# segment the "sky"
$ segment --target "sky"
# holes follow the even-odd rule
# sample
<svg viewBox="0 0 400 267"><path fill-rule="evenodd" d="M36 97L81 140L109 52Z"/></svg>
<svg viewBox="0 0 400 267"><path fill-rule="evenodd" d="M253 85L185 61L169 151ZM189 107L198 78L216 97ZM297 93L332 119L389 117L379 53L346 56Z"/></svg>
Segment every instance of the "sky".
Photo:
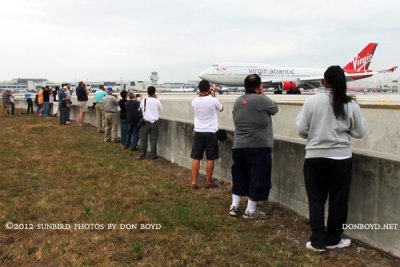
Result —
<svg viewBox="0 0 400 267"><path fill-rule="evenodd" d="M370 67L375 70L385 69L400 64L400 15L400 2L396 0L311 0L294 1L280 0L255 0L251 1L231 0L90 0L0 0L0 82L18 78L46 78L54 82L77 81L149 80L151 71L157 71L161 82L182 82L198 79L199 72L216 62L254 62L293 67L327 67L331 65L346 65L368 42L378 42L378 46ZM399 69L396 73L371 79L388 79L400 77Z"/></svg>

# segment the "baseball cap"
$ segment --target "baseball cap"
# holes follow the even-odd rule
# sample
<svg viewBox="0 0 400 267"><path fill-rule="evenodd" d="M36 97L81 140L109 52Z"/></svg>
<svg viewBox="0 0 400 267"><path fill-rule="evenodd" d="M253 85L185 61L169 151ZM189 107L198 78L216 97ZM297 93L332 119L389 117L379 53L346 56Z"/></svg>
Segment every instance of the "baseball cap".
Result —
<svg viewBox="0 0 400 267"><path fill-rule="evenodd" d="M113 90L113 88L112 87L108 87L107 90L108 92L112 92Z"/></svg>

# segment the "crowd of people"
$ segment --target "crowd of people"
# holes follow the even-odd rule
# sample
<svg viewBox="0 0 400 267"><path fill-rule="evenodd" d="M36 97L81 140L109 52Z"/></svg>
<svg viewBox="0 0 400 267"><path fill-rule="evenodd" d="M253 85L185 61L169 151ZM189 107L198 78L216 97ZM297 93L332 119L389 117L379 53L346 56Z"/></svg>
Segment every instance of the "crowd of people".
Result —
<svg viewBox="0 0 400 267"><path fill-rule="evenodd" d="M64 115L66 119L64 124L70 124L70 119L71 94L71 90L69 85L63 85L61 88L56 86L53 90L49 86L41 87L35 96L33 101L32 91L27 91L24 96L24 98L27 104L26 114L36 114L42 117L47 118L51 116L57 116L59 107L62 107L64 103L66 111ZM2 94L2 108L1 115L7 114L10 115L14 115L15 106L14 101L14 96L13 92L9 90L5 90ZM62 91L66 95L62 102L59 97L59 96ZM35 112L33 107L34 103L36 107Z"/></svg>
<svg viewBox="0 0 400 267"><path fill-rule="evenodd" d="M115 143L120 142L124 149L137 150L139 139L141 140L140 147L140 154L137 159L145 159L147 151L147 147L148 139L150 139L151 150L150 151L150 159L157 159L157 147L159 114L162 109L161 103L157 98L155 86L150 86L147 90L148 96L141 102L141 95L131 91L122 90L120 93L120 100L118 100L118 96L114 94L113 88L109 87L105 90L104 86L100 86L99 90L95 91L94 102L96 113L96 126L98 133L104 133L104 141ZM120 138L118 138L118 121L120 128ZM119 118L117 117L119 109Z"/></svg>
<svg viewBox="0 0 400 267"><path fill-rule="evenodd" d="M310 97L306 100L296 118L296 126L301 137L307 139L304 166L304 176L309 208L309 221L311 232L310 241L306 242L306 248L317 251L347 247L351 245L351 239L342 239L343 227L346 222L352 170L351 138L363 138L367 132L366 121L355 99L346 94L347 87L345 75L340 66L331 66L324 72L324 84L326 91ZM236 98L232 112L233 122L235 127L232 150L232 200L229 210L229 215L236 217L242 213L244 219L263 219L267 215L256 206L258 202L268 200L271 187L271 180L273 137L272 116L278 112L278 106L271 98L264 94L260 76L251 73L244 80L245 94ZM137 159L146 159L148 141L150 148L149 159L158 159L157 148L159 114L162 110L162 105L156 94L156 87L150 86L147 90L148 95L144 98L132 91L120 91L120 101L111 87L106 89L102 86L95 92L94 101L96 113L96 126L98 133L104 133L104 142L120 142L124 149L136 150L140 141L140 152ZM218 123L218 113L223 111L224 107L216 97L208 81L202 80L199 84L199 95L191 102L194 115L194 130L191 150L192 166L191 189L198 189L198 179L201 159L206 155L206 174L205 189L219 187L213 181L214 162L219 158ZM71 101L71 90L66 84L57 91L61 125L68 124ZM76 90L78 101L78 110L77 125L83 126L84 116L87 111L88 91L84 83L80 82ZM35 100L38 115L49 117L49 98L51 94L49 88L44 87L38 93ZM4 92L2 113L6 110L11 113L12 93ZM242 197L247 197L247 208L241 213L240 204ZM325 227L325 205L329 195L328 221ZM27 93L28 113L32 111L32 96ZM118 120L120 124L120 140L117 136Z"/></svg>

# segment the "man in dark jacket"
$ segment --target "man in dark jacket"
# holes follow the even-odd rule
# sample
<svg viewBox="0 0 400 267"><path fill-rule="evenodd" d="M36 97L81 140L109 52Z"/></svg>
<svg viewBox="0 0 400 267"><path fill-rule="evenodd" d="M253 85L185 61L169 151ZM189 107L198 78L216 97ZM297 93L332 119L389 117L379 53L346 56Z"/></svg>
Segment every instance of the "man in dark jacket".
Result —
<svg viewBox="0 0 400 267"><path fill-rule="evenodd" d="M87 107L88 95L89 93L87 87L84 83L83 81L80 81L78 86L76 89L76 93L77 97L79 114L78 117L78 124L81 128L83 126L84 116L85 112L87 112Z"/></svg>
<svg viewBox="0 0 400 267"><path fill-rule="evenodd" d="M136 148L139 138L140 126L140 122L143 117L140 108L140 102L136 100L135 93L131 91L128 94L129 100L125 103L126 115L127 130L125 140L121 140L124 144L124 148L127 149L129 146L131 150L136 150Z"/></svg>
<svg viewBox="0 0 400 267"><path fill-rule="evenodd" d="M126 90L122 90L120 93L121 99L119 100L120 114L120 128L121 132L120 133L121 141L121 145L124 146L125 146L125 137L127 133L127 127L128 127L126 119L126 113L125 104L127 101L127 97L128 93Z"/></svg>

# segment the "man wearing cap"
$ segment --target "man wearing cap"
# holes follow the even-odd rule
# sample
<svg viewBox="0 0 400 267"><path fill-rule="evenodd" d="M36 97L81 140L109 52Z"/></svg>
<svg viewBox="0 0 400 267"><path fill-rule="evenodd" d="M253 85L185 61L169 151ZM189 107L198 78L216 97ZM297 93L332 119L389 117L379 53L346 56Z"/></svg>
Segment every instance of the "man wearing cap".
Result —
<svg viewBox="0 0 400 267"><path fill-rule="evenodd" d="M99 133L103 133L104 131L105 124L104 119L105 121L104 103L104 99L107 95L104 88L104 85L100 85L99 90L96 90L95 95L95 99L96 107L95 105L96 113L96 124L97 130Z"/></svg>
<svg viewBox="0 0 400 267"><path fill-rule="evenodd" d="M117 130L118 126L117 121L117 117L118 105L119 107L118 101L116 97L112 95L113 91L112 87L108 87L107 90L107 95L104 99L105 122L105 134L104 141L107 142L117 142Z"/></svg>

